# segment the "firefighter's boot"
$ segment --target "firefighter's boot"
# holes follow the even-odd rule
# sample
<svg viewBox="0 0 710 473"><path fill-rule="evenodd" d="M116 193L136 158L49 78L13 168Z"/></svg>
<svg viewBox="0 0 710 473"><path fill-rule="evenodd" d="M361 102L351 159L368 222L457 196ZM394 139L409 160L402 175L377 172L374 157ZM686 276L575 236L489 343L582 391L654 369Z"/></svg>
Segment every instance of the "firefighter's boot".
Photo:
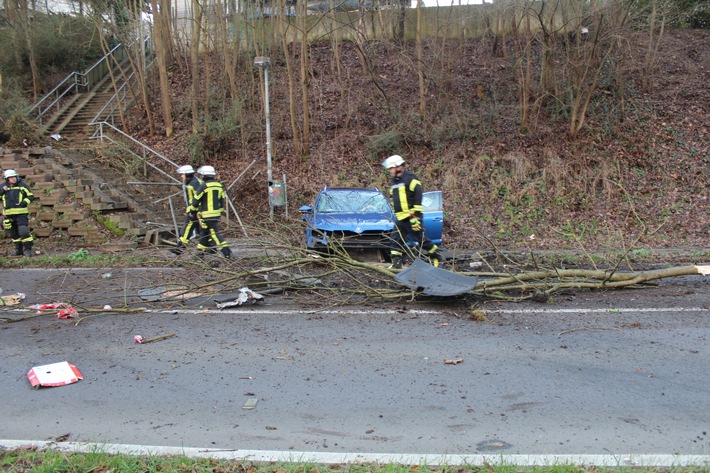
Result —
<svg viewBox="0 0 710 473"><path fill-rule="evenodd" d="M391 263L388 269L402 269L403 265L403 260L402 255L392 255L391 258Z"/></svg>
<svg viewBox="0 0 710 473"><path fill-rule="evenodd" d="M12 256L23 256L23 243L21 242L16 242L15 245L15 250Z"/></svg>
<svg viewBox="0 0 710 473"><path fill-rule="evenodd" d="M444 259L439 252L435 252L429 256L429 259L432 266L437 267L443 267L444 265Z"/></svg>
<svg viewBox="0 0 710 473"><path fill-rule="evenodd" d="M170 249L170 252L176 255L180 255L184 252L186 247L185 246L179 239L176 247L172 249Z"/></svg>
<svg viewBox="0 0 710 473"><path fill-rule="evenodd" d="M232 251L230 247L225 247L221 249L221 251L223 255L226 259L233 259L233 255Z"/></svg>
<svg viewBox="0 0 710 473"><path fill-rule="evenodd" d="M23 255L26 257L32 257L33 255L33 242L29 241L31 242L25 242L23 246L24 246Z"/></svg>

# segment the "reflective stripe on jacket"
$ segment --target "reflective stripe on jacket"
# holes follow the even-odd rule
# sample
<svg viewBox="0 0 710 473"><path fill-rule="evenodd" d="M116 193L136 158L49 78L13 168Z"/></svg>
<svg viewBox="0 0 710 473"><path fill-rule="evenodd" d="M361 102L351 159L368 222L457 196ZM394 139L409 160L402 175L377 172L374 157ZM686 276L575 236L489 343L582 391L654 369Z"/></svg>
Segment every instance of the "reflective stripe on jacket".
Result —
<svg viewBox="0 0 710 473"><path fill-rule="evenodd" d="M0 194L2 197L2 203L5 216L27 214L29 213L28 206L35 198L29 187L19 178L18 178L16 183L12 186L6 181L3 187L0 187ZM7 186L7 190L3 189Z"/></svg>
<svg viewBox="0 0 710 473"><path fill-rule="evenodd" d="M225 193L224 189L221 183L206 177L204 181L204 186L199 193L195 195L192 205L199 213L200 218L209 218L220 217L224 209Z"/></svg>
<svg viewBox="0 0 710 473"><path fill-rule="evenodd" d="M186 201L188 204L187 211L196 211L199 210L191 205L195 200L195 196L203 190L204 186L204 182L196 176L193 176L191 180L185 185L185 191Z"/></svg>
<svg viewBox="0 0 710 473"><path fill-rule="evenodd" d="M401 176L397 176L392 179L389 191L392 204L397 220L404 220L414 215L421 216L423 211L422 202L423 187L417 176L408 171L404 171Z"/></svg>

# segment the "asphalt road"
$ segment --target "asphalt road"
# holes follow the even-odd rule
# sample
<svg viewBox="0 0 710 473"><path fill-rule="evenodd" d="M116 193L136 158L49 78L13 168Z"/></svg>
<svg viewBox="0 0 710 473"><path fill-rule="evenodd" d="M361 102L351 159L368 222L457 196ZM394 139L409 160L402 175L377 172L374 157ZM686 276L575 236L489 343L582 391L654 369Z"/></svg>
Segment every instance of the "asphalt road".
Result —
<svg viewBox="0 0 710 473"><path fill-rule="evenodd" d="M280 297L268 297L264 303L215 312L208 301L145 313L100 315L77 322L47 315L13 323L0 323L1 377L0 439L52 440L213 448L327 452L558 454L710 454L710 294L707 276L663 281L660 287L641 290L582 292L558 296L552 304L483 304L488 322L471 321L468 306L461 301L415 302L313 311ZM155 276L157 272L109 270L4 270L0 282L5 294L25 291L27 304L70 300L87 308L118 301ZM32 390L26 375L31 367L62 361L74 363L85 378L69 386ZM134 335L149 337L175 333L173 337L147 344L135 343ZM14 319L34 313L0 310L0 317ZM113 284L110 300L96 288ZM255 409L243 409L248 399L258 400Z"/></svg>

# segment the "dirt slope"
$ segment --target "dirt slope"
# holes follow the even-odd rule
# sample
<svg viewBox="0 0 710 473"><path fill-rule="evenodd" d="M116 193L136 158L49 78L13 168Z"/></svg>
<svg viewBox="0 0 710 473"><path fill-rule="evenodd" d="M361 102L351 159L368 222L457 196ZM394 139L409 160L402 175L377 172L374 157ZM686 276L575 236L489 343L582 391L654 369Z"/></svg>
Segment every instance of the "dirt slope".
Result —
<svg viewBox="0 0 710 473"><path fill-rule="evenodd" d="M363 75L352 45L343 45L339 75L330 44L314 44L310 52L311 153L300 159L294 151L285 64L281 58L271 58L271 123L275 178L287 173L292 223L297 220L293 210L309 201L322 186L386 186L388 180L378 163L393 151L403 155L428 189L442 189L445 193L447 246L473 248L496 246L507 249L579 248L578 239L588 248L617 249L633 243L639 235L657 231L640 242L650 247L710 247L708 184L710 164L708 129L710 122L710 33L706 30L669 31L660 48L657 68L650 91L641 90L641 63L646 49L643 35L626 44L623 83L620 76L603 75L583 131L575 141L568 140L565 109L548 102L525 131L519 127L515 73L511 57L494 57L487 39L426 45L427 119L419 119L419 86L413 51L378 43L371 46L374 75ZM265 202L265 171L264 120L254 70L243 78L246 92L243 125L205 160L217 166L223 180L230 183L254 158L258 162L233 190L240 214L246 221L260 222L268 211ZM177 161L190 161L190 139L189 80L178 71L173 71L176 134L171 138L147 135L144 121L133 119L132 132L153 147ZM299 111L300 99L297 92L295 108Z"/></svg>

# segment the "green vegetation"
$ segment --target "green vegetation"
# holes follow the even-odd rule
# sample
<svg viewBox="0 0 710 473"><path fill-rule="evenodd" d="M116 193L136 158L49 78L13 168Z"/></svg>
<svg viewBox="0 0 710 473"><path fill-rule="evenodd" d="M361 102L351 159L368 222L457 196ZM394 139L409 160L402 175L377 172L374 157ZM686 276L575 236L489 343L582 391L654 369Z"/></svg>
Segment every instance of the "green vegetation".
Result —
<svg viewBox="0 0 710 473"><path fill-rule="evenodd" d="M131 254L130 255L109 253L91 252L85 248L81 248L70 254L53 256L47 255L43 255L30 258L6 257L0 257L0 268L30 268L41 267L46 268L69 267L101 267L110 266L119 267L148 266L152 264L162 264L158 261L151 257Z"/></svg>
<svg viewBox="0 0 710 473"><path fill-rule="evenodd" d="M126 232L123 229L119 228L118 224L112 220L111 220L110 216L105 216L98 213L95 216L97 222L109 231L115 235L119 237L124 236Z"/></svg>
<svg viewBox="0 0 710 473"><path fill-rule="evenodd" d="M46 15L34 12L27 34L31 39L34 58L42 76L42 85L46 88L56 84L56 74L64 75L73 70L81 70L91 66L92 62L103 56L94 21L89 17L78 17L66 15ZM30 78L29 49L22 30L15 28L1 28L0 33L0 73L7 77L21 77L24 84L32 84Z"/></svg>
<svg viewBox="0 0 710 473"><path fill-rule="evenodd" d="M51 450L41 451L27 449L0 452L0 470L7 472L85 472L113 471L126 473L135 472L191 472L289 473L542 473L707 473L708 469L704 467L650 468L626 467L613 468L566 465L527 467L505 464L497 465L486 463L480 466L442 466L387 464L370 464L366 463L325 465L313 463L283 463L273 462L263 463L234 460L218 460L206 458L192 458L185 456L132 456L120 454L112 455L100 452L83 454L60 452Z"/></svg>

